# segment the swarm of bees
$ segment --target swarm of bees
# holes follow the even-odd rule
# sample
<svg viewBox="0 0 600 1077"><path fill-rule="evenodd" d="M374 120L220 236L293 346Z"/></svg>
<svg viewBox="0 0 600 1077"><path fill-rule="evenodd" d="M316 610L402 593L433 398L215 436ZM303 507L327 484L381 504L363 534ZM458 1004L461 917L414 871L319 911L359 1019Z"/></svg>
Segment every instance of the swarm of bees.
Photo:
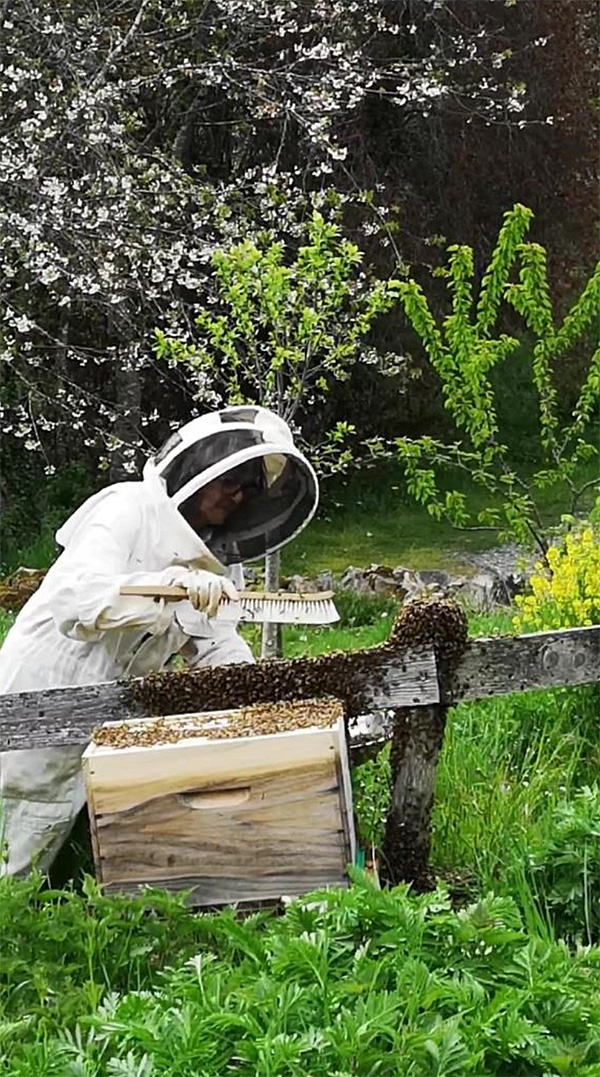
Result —
<svg viewBox="0 0 600 1077"><path fill-rule="evenodd" d="M348 718L364 714L368 706L366 689L383 679L383 667L390 654L416 648L421 644L432 642L440 658L448 659L461 653L466 643L466 619L456 604L440 599L428 599L404 605L387 642L380 646L354 652L333 652L315 657L289 660L275 659L254 664L224 666L212 669L153 673L128 685L132 708L146 714L171 715L244 708L259 703L275 703L313 700L324 696L340 700Z"/></svg>
<svg viewBox="0 0 600 1077"><path fill-rule="evenodd" d="M421 645L432 643L438 660L452 663L463 654L468 639L468 628L467 619L463 611L455 602L439 597L432 596L428 598L410 601L404 605L400 614L385 645L387 649L400 650L410 647L416 649Z"/></svg>
<svg viewBox="0 0 600 1077"><path fill-rule="evenodd" d="M106 724L94 730L93 741L96 745L114 748L154 746L196 737L215 740L264 735L311 728L332 728L343 715L343 708L338 700L323 698L291 703L261 704L231 712L225 716L191 715L185 719L161 718L151 720Z"/></svg>
<svg viewBox="0 0 600 1077"><path fill-rule="evenodd" d="M361 703L366 683L378 675L377 666L382 660L378 648L369 651L355 652L337 652L316 657L287 660L275 659L251 665L234 665L215 668L150 674L142 680L133 682L129 687L133 707L147 714L176 714L241 708L259 703L293 702L326 696L340 699L351 714L365 713Z"/></svg>

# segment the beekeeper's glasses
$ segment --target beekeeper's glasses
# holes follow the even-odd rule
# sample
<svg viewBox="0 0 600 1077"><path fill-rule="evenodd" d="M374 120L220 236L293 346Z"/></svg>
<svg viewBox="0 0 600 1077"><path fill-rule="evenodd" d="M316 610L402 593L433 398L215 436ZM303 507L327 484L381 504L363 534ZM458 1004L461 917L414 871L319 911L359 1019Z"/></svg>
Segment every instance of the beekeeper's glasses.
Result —
<svg viewBox="0 0 600 1077"><path fill-rule="evenodd" d="M258 496L266 487L264 468L261 460L253 460L227 471L221 478L222 488L227 495L232 497L241 491L245 500Z"/></svg>

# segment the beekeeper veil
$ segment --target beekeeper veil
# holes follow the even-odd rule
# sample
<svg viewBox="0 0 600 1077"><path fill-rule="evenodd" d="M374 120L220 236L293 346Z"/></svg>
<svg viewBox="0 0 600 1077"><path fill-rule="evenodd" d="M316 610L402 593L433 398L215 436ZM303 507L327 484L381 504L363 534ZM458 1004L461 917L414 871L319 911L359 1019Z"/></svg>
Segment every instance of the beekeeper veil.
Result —
<svg viewBox="0 0 600 1077"><path fill-rule="evenodd" d="M274 413L261 407L228 407L193 420L171 436L145 467L158 476L172 502L187 519L186 507L197 492L217 478L233 478L244 490L244 500L228 517L224 525L198 528L198 533L210 550L223 564L230 565L259 558L281 547L299 533L314 515L318 502L318 482L312 467L295 445L288 425Z"/></svg>

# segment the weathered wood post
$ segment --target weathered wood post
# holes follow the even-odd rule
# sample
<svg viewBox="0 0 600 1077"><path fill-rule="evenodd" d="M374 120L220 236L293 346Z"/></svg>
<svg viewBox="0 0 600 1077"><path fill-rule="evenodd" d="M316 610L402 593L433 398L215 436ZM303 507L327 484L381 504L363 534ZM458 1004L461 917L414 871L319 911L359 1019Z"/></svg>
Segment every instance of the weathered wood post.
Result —
<svg viewBox="0 0 600 1077"><path fill-rule="evenodd" d="M391 747L392 797L385 830L381 872L382 879L392 885L406 880L417 886L426 886L431 838L431 816L438 759L443 744L448 706L443 701L433 704L396 710ZM433 598L408 604L402 611L388 642L391 646L408 643L433 645L440 687L440 699L444 698L443 687L463 654L467 644L467 619L457 603L442 599Z"/></svg>
<svg viewBox="0 0 600 1077"><path fill-rule="evenodd" d="M405 881L417 885L426 884L431 840L431 817L438 759L443 743L448 708L441 703L428 706L404 709L396 712L390 757L392 776L392 797L386 825L381 875L390 885Z"/></svg>
<svg viewBox="0 0 600 1077"><path fill-rule="evenodd" d="M282 657L283 649L282 625L267 622L263 624L262 635L261 658L266 659ZM278 592L280 583L280 552L276 551L265 555L265 592Z"/></svg>

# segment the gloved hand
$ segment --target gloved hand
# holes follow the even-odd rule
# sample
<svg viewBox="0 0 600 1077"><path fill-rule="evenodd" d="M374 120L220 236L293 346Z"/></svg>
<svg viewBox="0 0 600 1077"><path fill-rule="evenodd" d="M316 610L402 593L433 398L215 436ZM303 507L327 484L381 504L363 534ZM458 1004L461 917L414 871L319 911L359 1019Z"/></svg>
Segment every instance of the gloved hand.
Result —
<svg viewBox="0 0 600 1077"><path fill-rule="evenodd" d="M238 599L238 592L230 579L205 570L192 570L177 566L173 568L170 582L183 587L187 590L187 596L193 607L209 616L214 616L217 612L220 600L224 596L234 601Z"/></svg>

